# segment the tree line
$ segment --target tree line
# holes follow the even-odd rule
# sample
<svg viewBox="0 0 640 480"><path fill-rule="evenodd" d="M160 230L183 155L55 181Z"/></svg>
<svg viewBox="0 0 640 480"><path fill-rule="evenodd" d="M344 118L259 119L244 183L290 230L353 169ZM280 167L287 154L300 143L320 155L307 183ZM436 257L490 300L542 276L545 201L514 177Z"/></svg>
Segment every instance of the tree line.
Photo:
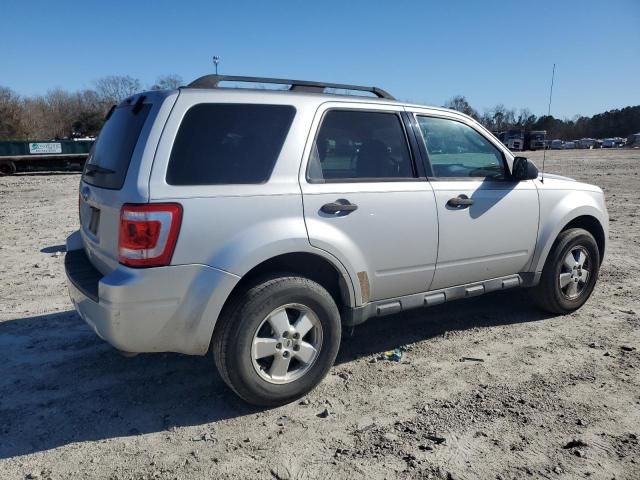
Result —
<svg viewBox="0 0 640 480"><path fill-rule="evenodd" d="M93 136L97 135L103 125L105 116L111 106L144 89L156 90L176 88L182 84L182 79L177 75L171 74L159 77L155 83L144 87L141 81L129 76L106 76L95 81L92 88L71 92L58 88L50 90L44 95L25 97L19 95L7 87L0 86L0 140L47 139Z"/></svg>
<svg viewBox="0 0 640 480"><path fill-rule="evenodd" d="M97 135L104 122L104 118L111 106L144 89L141 80L128 76L106 76L95 81L92 88L71 92L60 88L51 90L44 95L23 97L6 87L0 86L0 140L47 139L92 136ZM455 96L446 102L445 107L455 109L471 116L493 132L500 132L511 129L529 130L546 130L549 138L557 138L569 140L587 137L600 138L619 136L623 137L640 132L640 105L607 111L590 117L577 116L572 119L561 119L546 115L538 117L525 107L516 111L501 104L486 110L481 114L471 106L464 96ZM152 90L174 88L182 85L182 78L174 74L160 76L154 84L145 87Z"/></svg>
<svg viewBox="0 0 640 480"><path fill-rule="evenodd" d="M548 115L537 117L525 108L519 110L509 109L500 104L491 109L487 109L481 114L472 107L464 96L455 96L446 102L444 106L464 113L473 117L493 132L501 132L506 130L515 129L528 131L535 130L546 130L548 138L571 140L583 138L627 137L632 134L640 132L640 105L611 110L588 117L579 115L571 119L561 119Z"/></svg>

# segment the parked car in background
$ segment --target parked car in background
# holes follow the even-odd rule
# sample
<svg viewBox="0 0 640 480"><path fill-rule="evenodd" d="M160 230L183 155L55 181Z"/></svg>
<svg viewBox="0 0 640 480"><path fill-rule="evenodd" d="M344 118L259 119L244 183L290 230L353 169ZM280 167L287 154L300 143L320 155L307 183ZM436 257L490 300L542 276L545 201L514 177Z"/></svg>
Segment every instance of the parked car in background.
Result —
<svg viewBox="0 0 640 480"><path fill-rule="evenodd" d="M563 143L563 149L575 149L576 147L576 145L574 141L568 141Z"/></svg>
<svg viewBox="0 0 640 480"><path fill-rule="evenodd" d="M619 137L615 137L611 138L608 138L604 139L602 144L602 148L621 148L625 146L626 142L627 141L623 138Z"/></svg>
<svg viewBox="0 0 640 480"><path fill-rule="evenodd" d="M79 188L79 230L68 237L65 265L71 299L80 316L104 339L123 352L178 352L195 356L211 352L224 382L246 402L270 406L291 402L310 391L325 377L336 358L343 330L373 318L516 287L529 287L538 307L555 314L567 314L583 306L594 289L607 243L608 217L601 188L547 173L541 182L534 163L514 155L477 121L456 111L403 103L377 88L300 81L211 75L175 90L145 92L130 97L115 108L103 128L86 163ZM225 81L286 85L289 90L222 88ZM328 88L359 92L370 97L327 93Z"/></svg>
<svg viewBox="0 0 640 480"><path fill-rule="evenodd" d="M563 140L557 139L555 139L551 141L551 145L550 148L553 149L563 149L564 147L563 148L564 143Z"/></svg>
<svg viewBox="0 0 640 480"><path fill-rule="evenodd" d="M626 146L633 148L640 148L640 131L639 133L633 134L628 137L626 142Z"/></svg>
<svg viewBox="0 0 640 480"><path fill-rule="evenodd" d="M597 142L595 139L589 138L583 138L575 141L576 145L577 148L586 149L592 149L597 146Z"/></svg>

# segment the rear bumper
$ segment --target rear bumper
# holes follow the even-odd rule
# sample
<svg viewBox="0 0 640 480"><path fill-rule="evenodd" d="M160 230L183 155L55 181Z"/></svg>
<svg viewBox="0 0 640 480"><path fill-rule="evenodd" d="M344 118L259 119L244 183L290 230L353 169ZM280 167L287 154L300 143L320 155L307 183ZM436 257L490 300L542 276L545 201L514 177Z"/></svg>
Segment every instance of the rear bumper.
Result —
<svg viewBox="0 0 640 480"><path fill-rule="evenodd" d="M121 266L104 276L95 269L82 249L69 250L64 261L70 297L78 314L103 339L119 350L135 353L150 352L175 352L202 356L207 352L216 321L225 302L239 278L226 272L205 265L185 265L139 269L134 269ZM71 238L67 240L70 248L74 242Z"/></svg>

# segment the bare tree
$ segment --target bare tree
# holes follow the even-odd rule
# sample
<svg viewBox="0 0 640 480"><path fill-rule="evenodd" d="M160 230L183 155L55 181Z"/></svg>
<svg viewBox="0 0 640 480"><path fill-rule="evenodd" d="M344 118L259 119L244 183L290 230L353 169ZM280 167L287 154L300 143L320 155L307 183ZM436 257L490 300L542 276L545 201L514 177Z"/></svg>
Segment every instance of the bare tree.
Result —
<svg viewBox="0 0 640 480"><path fill-rule="evenodd" d="M117 76L113 75L101 78L95 81L96 91L102 103L109 105L117 104L128 97L138 92L142 89L141 82L137 79L130 76Z"/></svg>
<svg viewBox="0 0 640 480"><path fill-rule="evenodd" d="M528 108L521 108L519 112L518 117L516 123L520 128L527 130L531 130L534 123L536 122L537 118Z"/></svg>
<svg viewBox="0 0 640 480"><path fill-rule="evenodd" d="M36 96L24 99L24 122L30 139L48 139L54 136L52 129L51 120L48 114L48 108L44 96Z"/></svg>
<svg viewBox="0 0 640 480"><path fill-rule="evenodd" d="M72 130L72 125L79 111L79 106L76 96L62 89L55 89L49 91L45 97L47 109L48 124L52 130L52 133L55 138L64 138L70 135Z"/></svg>
<svg viewBox="0 0 640 480"><path fill-rule="evenodd" d="M103 123L106 108L97 92L90 90L86 90L72 93L59 89L49 91L46 95L33 97L25 99L23 103L25 128L30 138L44 139L57 138L65 138L77 136L92 136L97 134Z"/></svg>
<svg viewBox="0 0 640 480"><path fill-rule="evenodd" d="M483 113L479 118L479 122L489 130L492 131L496 131L496 130L493 119L493 114L489 109L485 109Z"/></svg>
<svg viewBox="0 0 640 480"><path fill-rule="evenodd" d="M94 90L87 89L76 93L78 108L72 127L72 136L96 136L99 132L104 122L104 118L109 108L101 102L98 93Z"/></svg>
<svg viewBox="0 0 640 480"><path fill-rule="evenodd" d="M58 89L51 90L45 95L22 97L6 87L0 86L0 140L23 139L46 139L97 135L104 122L104 116L111 106L141 90L141 81L129 76L107 76L96 81L96 88L74 92ZM501 104L483 111L479 116L464 96L456 96L447 101L446 106L470 115L477 119L491 131L498 132L514 128L529 130L548 130L550 138L580 138L586 136L600 138L611 136L625 136L640 131L640 105L605 112L589 117L576 117L572 119L557 119L551 116L536 117L526 108L519 109L518 114ZM177 74L160 76L151 88L174 88L182 84L182 80Z"/></svg>
<svg viewBox="0 0 640 480"><path fill-rule="evenodd" d="M493 131L503 131L512 128L516 123L515 114L513 110L507 108L502 104L500 104L489 110L485 110L481 118L481 122L489 129Z"/></svg>
<svg viewBox="0 0 640 480"><path fill-rule="evenodd" d="M176 74L168 74L157 78L156 82L152 85L150 89L153 90L178 89L177 88L183 85L183 81L182 77Z"/></svg>
<svg viewBox="0 0 640 480"><path fill-rule="evenodd" d="M0 86L0 139L18 139L23 138L27 135L27 131L23 121L24 115L23 106L20 97L9 88Z"/></svg>
<svg viewBox="0 0 640 480"><path fill-rule="evenodd" d="M458 111L477 119L479 118L478 112L474 109L471 106L465 97L461 95L457 95L448 100L443 107Z"/></svg>

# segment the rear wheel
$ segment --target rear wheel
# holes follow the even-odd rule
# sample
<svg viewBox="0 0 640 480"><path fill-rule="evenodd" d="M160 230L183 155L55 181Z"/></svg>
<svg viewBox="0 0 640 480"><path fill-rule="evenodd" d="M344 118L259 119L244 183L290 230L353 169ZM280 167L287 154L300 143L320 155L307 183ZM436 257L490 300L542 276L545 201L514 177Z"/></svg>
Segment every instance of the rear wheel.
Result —
<svg viewBox="0 0 640 480"><path fill-rule="evenodd" d="M544 266L540 283L533 290L535 301L540 308L551 313L560 314L567 314L580 308L589 298L596 284L600 263L599 251L594 237L584 229L575 228L561 232L553 246L549 254Z"/></svg>
<svg viewBox="0 0 640 480"><path fill-rule="evenodd" d="M332 366L338 351L341 333L340 315L335 302L331 296L321 285L306 278L293 276L280 276L262 280L237 297L221 316L213 338L213 354L216 365L222 377L229 387L248 403L264 406L276 406L291 402L313 389L324 377Z"/></svg>
<svg viewBox="0 0 640 480"><path fill-rule="evenodd" d="M8 161L0 161L0 176L11 175L15 174L17 170L17 168L14 162L10 161L6 160Z"/></svg>

